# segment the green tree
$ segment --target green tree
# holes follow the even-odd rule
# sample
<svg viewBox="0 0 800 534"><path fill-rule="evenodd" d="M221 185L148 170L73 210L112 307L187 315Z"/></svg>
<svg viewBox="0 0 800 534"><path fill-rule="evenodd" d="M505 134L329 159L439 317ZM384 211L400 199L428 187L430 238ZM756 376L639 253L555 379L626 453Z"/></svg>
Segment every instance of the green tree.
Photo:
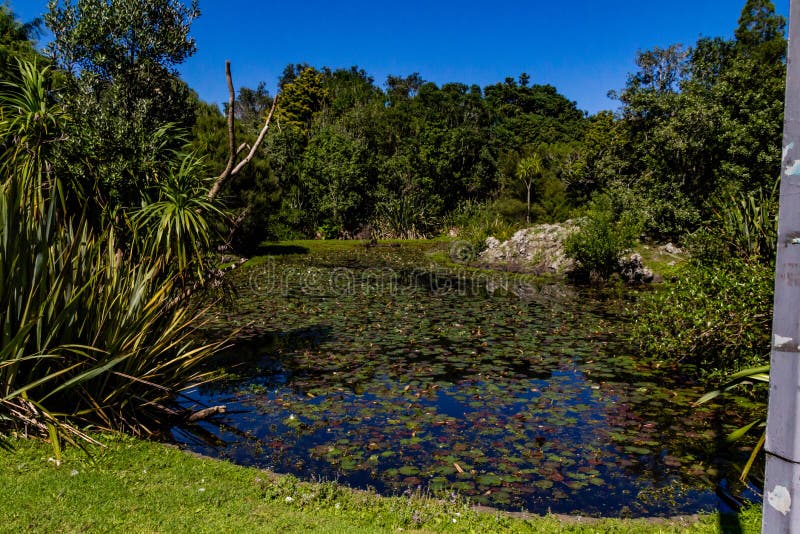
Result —
<svg viewBox="0 0 800 534"><path fill-rule="evenodd" d="M784 18L776 14L774 3L770 0L747 0L742 10L735 33L735 38L738 46L751 50L758 50L765 54L772 53L772 59L779 59L785 53L784 38L786 23Z"/></svg>
<svg viewBox="0 0 800 534"><path fill-rule="evenodd" d="M606 176L636 190L640 198L647 199L646 232L653 238L672 239L697 228L701 221L710 217L713 204L705 200L725 198L740 190L750 192L773 184L779 167L785 67L785 20L775 13L772 2L765 0L748 0L743 8L734 40L701 37L691 49L677 45L642 52L637 60L638 71L630 76L625 89L617 96L623 104L619 124L606 122L623 136L616 138L624 143L611 153L623 156L599 159L599 154L591 156L586 170L596 176ZM603 138L595 131L592 135L600 142ZM589 142L585 148L591 152L593 143Z"/></svg>
<svg viewBox="0 0 800 534"><path fill-rule="evenodd" d="M743 10L736 33L733 59L712 90L712 97L715 103L724 109L721 145L726 148L720 166L719 177L722 182L738 184L747 191L754 191L761 187L770 188L777 176L780 168L785 82L785 72L787 43L784 35L786 20L776 13L773 3L767 0L748 0Z"/></svg>
<svg viewBox="0 0 800 534"><path fill-rule="evenodd" d="M530 224L531 200L531 193L532 187L536 179L540 177L544 168L544 164L542 156L537 152L520 160L517 166L516 173L519 180L523 183L526 188L527 194L527 211L526 222Z"/></svg>
<svg viewBox="0 0 800 534"><path fill-rule="evenodd" d="M323 74L316 69L307 65L289 65L285 69L279 84L281 95L281 105L277 113L277 123L284 128L294 128L300 131L306 138L310 135L313 121L328 103L330 95L324 84Z"/></svg>
<svg viewBox="0 0 800 534"><path fill-rule="evenodd" d="M136 205L150 182L157 179L157 169L182 142L176 135L165 135L167 127L190 129L195 117L191 92L178 77L175 67L195 52L195 42L189 35L191 23L199 14L196 0L188 6L178 0L60 0L51 0L45 20L54 37L47 50L57 66L68 73L67 95L64 99L67 111L75 118L62 162L85 195L91 195L108 207Z"/></svg>
<svg viewBox="0 0 800 534"><path fill-rule="evenodd" d="M18 80L19 70L17 66L17 60L26 60L30 61L41 58L35 50L35 40L40 30L42 20L36 19L27 23L21 23L8 5L4 4L0 6L0 80Z"/></svg>

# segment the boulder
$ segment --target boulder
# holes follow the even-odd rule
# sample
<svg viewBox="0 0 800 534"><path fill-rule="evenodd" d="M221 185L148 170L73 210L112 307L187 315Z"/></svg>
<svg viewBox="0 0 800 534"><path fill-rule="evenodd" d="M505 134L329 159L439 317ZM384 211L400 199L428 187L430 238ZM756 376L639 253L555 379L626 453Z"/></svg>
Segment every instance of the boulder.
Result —
<svg viewBox="0 0 800 534"><path fill-rule="evenodd" d="M671 242L660 247L660 250L665 253L672 255L680 255L684 252L682 250Z"/></svg>
<svg viewBox="0 0 800 534"><path fill-rule="evenodd" d="M519 230L508 241L502 242L493 237L486 238L486 249L478 256L478 262L486 267L526 272L558 274L562 274L569 270L573 267L573 261L565 257L563 244L565 239L578 228L571 220L560 224L543 224Z"/></svg>
<svg viewBox="0 0 800 534"><path fill-rule="evenodd" d="M641 254L635 253L621 259L619 263L619 272L621 277L628 283L651 283L654 279L654 273L648 268L644 266Z"/></svg>

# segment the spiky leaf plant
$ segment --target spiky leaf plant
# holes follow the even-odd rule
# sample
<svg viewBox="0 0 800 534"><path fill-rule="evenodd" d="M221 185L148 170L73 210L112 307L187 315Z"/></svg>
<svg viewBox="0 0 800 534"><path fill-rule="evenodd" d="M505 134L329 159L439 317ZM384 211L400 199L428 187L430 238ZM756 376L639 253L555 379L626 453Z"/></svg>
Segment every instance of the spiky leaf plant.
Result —
<svg viewBox="0 0 800 534"><path fill-rule="evenodd" d="M119 247L112 227L99 231L92 229L79 214L66 212L61 183L46 158L46 144L58 142L61 117L57 105L48 101L48 92L37 90L47 75L34 66L21 65L21 85L8 87L0 96L0 136L3 146L0 204L0 436L13 430L37 431L51 439L57 454L59 440L91 439L78 429L85 424L144 433L152 432L173 414L169 402L179 390L210 378L198 365L218 348L217 344L197 344L191 336L203 319L175 297L175 278L163 276L164 258L127 254ZM191 238L207 243L201 226ZM187 256L200 250L197 245L187 249ZM164 252L154 244L151 249Z"/></svg>

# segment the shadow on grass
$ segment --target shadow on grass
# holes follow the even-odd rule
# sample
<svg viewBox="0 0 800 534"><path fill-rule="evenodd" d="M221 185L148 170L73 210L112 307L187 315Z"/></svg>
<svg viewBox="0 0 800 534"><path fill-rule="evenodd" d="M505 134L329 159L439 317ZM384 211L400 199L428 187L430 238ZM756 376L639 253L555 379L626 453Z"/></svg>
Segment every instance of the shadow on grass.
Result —
<svg viewBox="0 0 800 534"><path fill-rule="evenodd" d="M719 514L719 531L724 534L742 534L744 531L738 514L733 513Z"/></svg>

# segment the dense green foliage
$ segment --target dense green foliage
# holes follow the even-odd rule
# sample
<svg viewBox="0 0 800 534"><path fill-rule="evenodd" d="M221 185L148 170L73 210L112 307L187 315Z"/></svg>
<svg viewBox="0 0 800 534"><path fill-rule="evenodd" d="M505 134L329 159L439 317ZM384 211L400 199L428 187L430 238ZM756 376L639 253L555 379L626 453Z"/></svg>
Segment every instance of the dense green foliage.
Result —
<svg viewBox="0 0 800 534"><path fill-rule="evenodd" d="M125 249L111 223L98 228L88 222L86 208L67 201L68 191L54 163L70 119L49 91L52 77L32 63L19 62L18 82L6 82L0 95L0 297L2 328L0 332L0 438L12 428L49 435L57 454L60 439L86 438L74 425L79 422L140 432L153 432L174 413L166 405L176 391L207 377L198 365L217 346L197 344L190 338L200 323L196 313L179 298L178 274L182 283L208 239L206 213L196 213L197 202L189 204L190 223L185 223L186 209L177 216L172 213L169 202L148 206L142 218L154 217L171 224L159 225L157 235L142 235ZM179 180L192 174L183 166L177 174ZM182 249L173 249L176 238ZM197 228L189 235L185 228Z"/></svg>
<svg viewBox="0 0 800 534"><path fill-rule="evenodd" d="M578 270L591 277L605 279L618 270L623 255L631 249L639 235L641 228L633 218L634 214L630 211L616 212L609 196L605 194L599 194L590 202L586 216L579 223L581 228L565 240L565 254L576 261Z"/></svg>
<svg viewBox="0 0 800 534"><path fill-rule="evenodd" d="M190 24L199 14L196 2L188 7L178 0L124 0L109 2L104 0L54 1L44 19L55 37L46 50L54 63L65 75L66 81L61 102L65 110L72 118L55 162L60 172L78 194L114 216L117 209L138 206L159 178L159 173L172 157L171 151L180 148L184 141L176 134L191 127L196 119L191 90L178 78L175 67L195 52L195 42L189 35Z"/></svg>
<svg viewBox="0 0 800 534"><path fill-rule="evenodd" d="M595 159L585 162L591 174L582 178L581 185L601 188L618 181L635 190L651 206L644 215L645 231L653 238L677 238L708 220L714 206L705 199L724 198L738 191L750 192L773 184L779 173L786 43L784 36L785 20L775 13L772 1L749 0L746 4L734 39L700 38L691 49L678 45L641 52L637 60L638 71L631 75L625 88L617 95L622 105L619 121L603 115L596 116L588 132L602 144L586 147Z"/></svg>
<svg viewBox="0 0 800 534"><path fill-rule="evenodd" d="M678 273L678 280L642 299L634 334L645 351L670 361L696 365L702 374L724 374L764 363L769 353L769 335L772 311L775 245L777 240L777 214L776 179L779 173L785 58L784 19L776 15L771 1L747 0L733 40L701 38L692 50L675 47L649 52L640 58L641 71L631 79L621 96L628 123L637 127L628 131L634 147L627 160L641 166L641 178L633 189L649 188L654 209L643 218L649 235L681 238L694 258Z"/></svg>
<svg viewBox="0 0 800 534"><path fill-rule="evenodd" d="M769 356L774 284L774 262L777 239L777 188L773 187L768 194L762 189L746 195L737 194L714 204L713 220L686 239L693 258L680 273L679 279L664 289L644 298L640 316L634 333L646 351L670 360L699 366L703 374L729 373L765 363Z"/></svg>
<svg viewBox="0 0 800 534"><path fill-rule="evenodd" d="M38 19L28 23L19 22L11 9L7 4L1 4L0 9L0 80L12 80L18 75L17 60L22 59L33 61L38 56L34 46L34 40L40 28L41 20Z"/></svg>
<svg viewBox="0 0 800 534"><path fill-rule="evenodd" d="M678 280L644 300L644 305L640 312L644 314L637 324L636 336L644 343L644 350L652 355L660 355L670 362L696 365L705 374L728 373L765 362L769 355L774 269L771 265L749 264L738 259L712 267L695 263L683 269Z"/></svg>
<svg viewBox="0 0 800 534"><path fill-rule="evenodd" d="M551 86L529 86L524 76L518 84L513 78L484 89L458 84L437 85L425 82L417 75L389 78L383 91L360 69L319 69L306 65L289 65L280 80L281 98L273 129L260 155L266 160L262 169L227 192L229 202L240 205L245 196L259 203L259 210L252 205L245 223L247 235L234 243L251 249L266 237L314 236L332 238L358 235L412 238L437 234L466 206L491 198L526 199L527 188L519 189L518 160L536 152L542 161L541 171L529 177L533 212L538 220L563 219L570 211L563 178L569 143L578 143L585 117ZM245 139L254 140L262 119L270 100L262 89L239 91L236 107ZM195 133L201 139L217 138L224 125L221 115L214 120L207 118ZM220 169L224 166L225 155L219 153L214 161Z"/></svg>

